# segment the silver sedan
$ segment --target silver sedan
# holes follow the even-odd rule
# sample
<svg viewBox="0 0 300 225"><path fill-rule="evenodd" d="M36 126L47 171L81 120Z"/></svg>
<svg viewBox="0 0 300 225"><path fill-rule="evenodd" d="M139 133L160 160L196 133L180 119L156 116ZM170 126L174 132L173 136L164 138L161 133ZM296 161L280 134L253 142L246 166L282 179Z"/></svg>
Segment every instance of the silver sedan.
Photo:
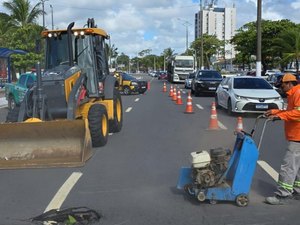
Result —
<svg viewBox="0 0 300 225"><path fill-rule="evenodd" d="M269 109L283 109L284 105L284 101L275 89L264 79L260 77L246 76L235 76L225 78L220 84L217 89L215 97L216 105L227 109L228 114L230 115L235 112L242 113L250 112L251 113L262 113Z"/></svg>

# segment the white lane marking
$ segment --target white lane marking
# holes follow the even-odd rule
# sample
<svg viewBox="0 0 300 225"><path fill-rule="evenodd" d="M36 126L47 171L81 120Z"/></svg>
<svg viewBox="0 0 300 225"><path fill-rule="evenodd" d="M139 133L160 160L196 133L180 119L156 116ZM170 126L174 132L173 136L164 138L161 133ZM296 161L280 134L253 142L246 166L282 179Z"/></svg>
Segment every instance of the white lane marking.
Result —
<svg viewBox="0 0 300 225"><path fill-rule="evenodd" d="M73 187L77 182L82 175L82 173L80 172L73 172L70 176L60 188L51 201L47 207L44 212L46 212L52 209L60 209L61 206L65 200L69 193Z"/></svg>
<svg viewBox="0 0 300 225"><path fill-rule="evenodd" d="M219 121L218 122L218 126L222 129L227 130L227 127Z"/></svg>
<svg viewBox="0 0 300 225"><path fill-rule="evenodd" d="M201 105L197 104L196 105L197 107L202 110L203 108Z"/></svg>
<svg viewBox="0 0 300 225"><path fill-rule="evenodd" d="M277 183L279 175L267 162L260 160L257 161L257 162L264 171L265 169L265 173L266 171Z"/></svg>
<svg viewBox="0 0 300 225"><path fill-rule="evenodd" d="M135 102L137 102L141 99L137 98L136 97Z"/></svg>
<svg viewBox="0 0 300 225"><path fill-rule="evenodd" d="M132 107L128 107L125 112L130 112L132 109Z"/></svg>
<svg viewBox="0 0 300 225"><path fill-rule="evenodd" d="M112 133L107 134L110 136L114 134Z"/></svg>

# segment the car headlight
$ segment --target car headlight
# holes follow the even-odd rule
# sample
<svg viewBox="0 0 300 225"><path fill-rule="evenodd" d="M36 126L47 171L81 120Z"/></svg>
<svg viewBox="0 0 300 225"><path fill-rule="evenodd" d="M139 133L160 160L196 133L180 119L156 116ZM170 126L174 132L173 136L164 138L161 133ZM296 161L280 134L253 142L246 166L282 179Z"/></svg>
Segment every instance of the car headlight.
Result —
<svg viewBox="0 0 300 225"><path fill-rule="evenodd" d="M245 97L238 95L235 94L235 98L239 100L247 100L249 98Z"/></svg>
<svg viewBox="0 0 300 225"><path fill-rule="evenodd" d="M203 82L204 81L196 80L196 83L202 84Z"/></svg>
<svg viewBox="0 0 300 225"><path fill-rule="evenodd" d="M137 86L139 84L136 82L131 82L132 87L133 86Z"/></svg>

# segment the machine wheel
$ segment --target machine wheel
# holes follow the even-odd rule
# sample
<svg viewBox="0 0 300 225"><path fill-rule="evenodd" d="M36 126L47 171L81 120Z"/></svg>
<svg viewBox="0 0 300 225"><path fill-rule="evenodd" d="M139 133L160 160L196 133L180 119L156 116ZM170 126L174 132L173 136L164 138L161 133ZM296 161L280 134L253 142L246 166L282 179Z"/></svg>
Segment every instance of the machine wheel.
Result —
<svg viewBox="0 0 300 225"><path fill-rule="evenodd" d="M131 91L129 87L128 86L124 86L123 91L124 94L127 95L131 94Z"/></svg>
<svg viewBox="0 0 300 225"><path fill-rule="evenodd" d="M8 98L8 108L9 110L13 110L16 106L16 103L13 96L11 94Z"/></svg>
<svg viewBox="0 0 300 225"><path fill-rule="evenodd" d="M227 108L227 113L230 117L233 113L232 110L232 106L231 101L232 100L228 99Z"/></svg>
<svg viewBox="0 0 300 225"><path fill-rule="evenodd" d="M244 194L241 194L237 196L236 201L237 205L241 207L244 207L248 205L249 201L248 195Z"/></svg>
<svg viewBox="0 0 300 225"><path fill-rule="evenodd" d="M197 199L201 202L205 201L206 197L204 193L205 192L200 191L197 196Z"/></svg>
<svg viewBox="0 0 300 225"><path fill-rule="evenodd" d="M122 126L123 122L123 117L122 102L120 94L118 90L116 89L114 89L113 106L114 113L114 117L113 119L109 121L109 131L113 133L121 131Z"/></svg>
<svg viewBox="0 0 300 225"><path fill-rule="evenodd" d="M19 106L15 106L13 109L9 110L6 118L6 122L16 122L18 121L18 117L20 109L20 107Z"/></svg>
<svg viewBox="0 0 300 225"><path fill-rule="evenodd" d="M89 127L91 135L92 143L93 147L99 147L103 146L107 143L108 135L108 117L106 109L104 105L99 104L95 104L90 107L88 114Z"/></svg>

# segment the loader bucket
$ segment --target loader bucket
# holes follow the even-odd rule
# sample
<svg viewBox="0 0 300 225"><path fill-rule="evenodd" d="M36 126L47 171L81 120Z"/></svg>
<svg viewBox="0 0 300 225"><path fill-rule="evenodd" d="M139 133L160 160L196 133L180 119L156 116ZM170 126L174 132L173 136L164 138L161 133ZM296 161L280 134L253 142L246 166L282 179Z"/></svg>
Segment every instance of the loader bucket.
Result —
<svg viewBox="0 0 300 225"><path fill-rule="evenodd" d="M88 126L88 122L83 120L56 120L58 121L36 122L6 123L0 124L0 169L29 168L60 167L69 167L82 166L92 155L91 141Z"/></svg>

